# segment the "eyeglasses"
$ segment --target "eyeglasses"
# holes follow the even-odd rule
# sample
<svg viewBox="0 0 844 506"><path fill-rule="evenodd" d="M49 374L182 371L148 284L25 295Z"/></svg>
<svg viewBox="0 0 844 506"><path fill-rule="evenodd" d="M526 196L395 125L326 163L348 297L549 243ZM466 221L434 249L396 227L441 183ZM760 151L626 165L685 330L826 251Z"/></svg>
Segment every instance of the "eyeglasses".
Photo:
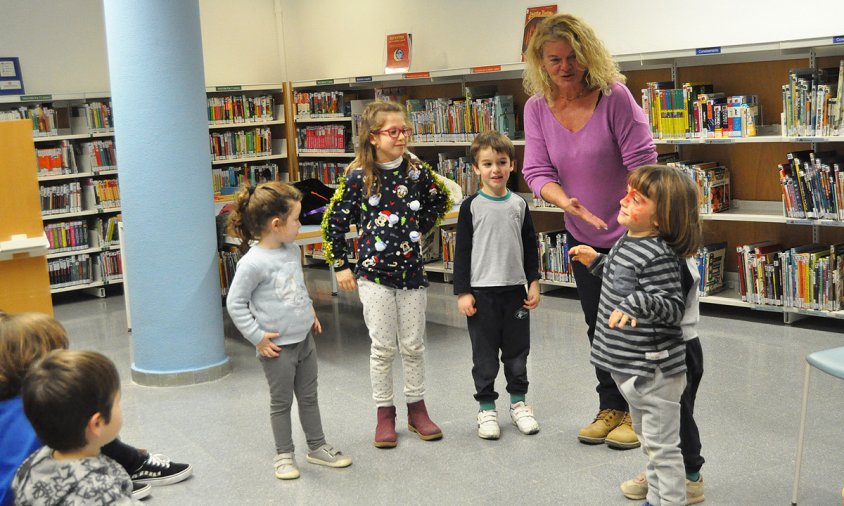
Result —
<svg viewBox="0 0 844 506"><path fill-rule="evenodd" d="M389 128L391 129L378 130L372 133L384 134L388 134L390 138L394 139L398 139L399 135L404 133L405 137L409 137L413 134L413 130L410 128Z"/></svg>

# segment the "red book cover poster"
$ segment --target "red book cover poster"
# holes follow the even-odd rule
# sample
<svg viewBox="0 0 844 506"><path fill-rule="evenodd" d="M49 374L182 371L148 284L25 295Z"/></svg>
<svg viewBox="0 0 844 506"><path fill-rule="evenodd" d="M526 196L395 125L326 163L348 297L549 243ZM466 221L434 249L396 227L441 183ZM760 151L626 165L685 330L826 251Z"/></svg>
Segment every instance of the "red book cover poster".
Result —
<svg viewBox="0 0 844 506"><path fill-rule="evenodd" d="M522 57L521 62L525 61L525 54L529 42L539 23L541 23L544 19L557 13L557 6L556 4L550 5L534 7L529 7L526 11L522 48Z"/></svg>
<svg viewBox="0 0 844 506"><path fill-rule="evenodd" d="M387 35L386 46L387 54L385 72L387 74L407 72L410 68L412 35L408 33Z"/></svg>

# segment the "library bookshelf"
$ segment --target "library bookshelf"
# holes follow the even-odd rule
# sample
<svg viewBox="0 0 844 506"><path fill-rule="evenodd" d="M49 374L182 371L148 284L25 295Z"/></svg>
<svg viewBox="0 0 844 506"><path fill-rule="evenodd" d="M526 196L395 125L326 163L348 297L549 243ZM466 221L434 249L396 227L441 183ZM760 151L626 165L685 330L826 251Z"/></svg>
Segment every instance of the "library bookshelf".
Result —
<svg viewBox="0 0 844 506"><path fill-rule="evenodd" d="M274 84L213 86L206 88L209 136L215 202L224 203L233 201L233 196L246 181L255 184L271 180L291 181L296 179L287 162L291 151L289 144L291 137L289 131L291 122L287 116L290 110L287 85L283 83Z"/></svg>
<svg viewBox="0 0 844 506"><path fill-rule="evenodd" d="M83 93L83 94L10 96L0 98L0 118L10 119L17 115L27 120L31 126L34 154L32 173L36 175L40 200L40 218L43 235L48 244L46 258L51 294L82 290L100 297L105 296L107 286L122 284L122 272L117 224L120 220L120 199L110 102L107 93Z"/></svg>
<svg viewBox="0 0 844 506"><path fill-rule="evenodd" d="M844 56L844 42L832 37L710 48L615 55L634 97L639 97L649 81L672 81L676 84L699 81L711 82L716 90L729 94L752 94L758 96L764 127L756 137L654 139L660 154L675 152L682 159L716 160L731 169L732 205L728 211L703 215L706 242L727 241L727 288L718 294L700 298L706 303L782 313L785 322L790 323L804 316L844 318L844 311L825 311L749 303L741 299L737 289L737 260L732 252L739 246L768 239L788 247L809 243L832 244L844 242L844 222L830 219L795 219L786 216L777 168L791 152L808 149L830 151L840 156L844 153L844 135L822 136L788 136L780 128L780 114L783 110L781 86L787 83L789 70L797 68L835 68ZM515 114L519 116L528 97L522 89L523 63L516 63L470 68L447 69L403 74L343 77L292 82L293 93L343 92L345 102L374 100L378 91L403 100L424 99L462 99L477 92L512 95ZM437 167L436 159L467 156L471 139L457 135L415 140L408 145L417 156ZM531 208L537 231L558 230L562 224L558 209ZM529 192L519 170L524 143L516 134L517 157L516 191ZM450 273L443 265L434 263L428 267L433 271ZM544 285L574 286L570 283L543 280Z"/></svg>

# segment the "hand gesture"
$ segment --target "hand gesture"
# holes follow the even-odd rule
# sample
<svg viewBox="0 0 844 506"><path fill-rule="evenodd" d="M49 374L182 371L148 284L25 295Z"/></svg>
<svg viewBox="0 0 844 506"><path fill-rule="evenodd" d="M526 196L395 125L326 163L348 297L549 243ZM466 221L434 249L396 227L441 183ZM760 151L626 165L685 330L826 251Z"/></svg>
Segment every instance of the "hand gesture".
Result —
<svg viewBox="0 0 844 506"><path fill-rule="evenodd" d="M523 302L523 307L526 309L531 310L535 309L538 305L540 300L540 296L539 281L533 281L529 286L528 290L527 297Z"/></svg>
<svg viewBox="0 0 844 506"><path fill-rule="evenodd" d="M271 341L273 339L279 337L280 333L267 332L256 346L259 354L260 355L267 358L275 358L279 356L282 348Z"/></svg>
<svg viewBox="0 0 844 506"><path fill-rule="evenodd" d="M339 287L343 290L348 291L353 291L356 287L356 282L353 273L351 269L346 269L335 272L335 276Z"/></svg>
<svg viewBox="0 0 844 506"><path fill-rule="evenodd" d="M617 309L611 313L608 322L609 328L614 328L617 326L619 329L623 329L628 322L630 323L631 327L636 327L637 321L635 318Z"/></svg>
<svg viewBox="0 0 844 506"><path fill-rule="evenodd" d="M470 293L459 294L457 303L459 312L465 316L470 317L476 314L477 310L475 306L475 300L474 296Z"/></svg>
<svg viewBox="0 0 844 506"><path fill-rule="evenodd" d="M582 205L577 198L572 197L560 207L564 210L564 212L572 215L594 226L598 229L606 229L608 228L607 224Z"/></svg>
<svg viewBox="0 0 844 506"><path fill-rule="evenodd" d="M569 253L571 261L577 261L588 267L597 258L598 254L591 246L585 245L578 245L569 249Z"/></svg>

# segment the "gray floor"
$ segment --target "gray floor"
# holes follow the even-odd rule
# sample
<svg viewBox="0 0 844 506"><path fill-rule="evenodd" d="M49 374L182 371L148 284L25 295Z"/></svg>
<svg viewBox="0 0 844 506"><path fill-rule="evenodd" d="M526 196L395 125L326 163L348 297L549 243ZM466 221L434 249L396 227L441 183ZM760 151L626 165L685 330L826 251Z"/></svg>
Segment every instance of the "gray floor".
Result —
<svg viewBox="0 0 844 506"><path fill-rule="evenodd" d="M643 468L646 459L639 449L623 452L577 443L577 430L595 415L597 401L582 317L572 289L545 295L533 317L529 400L543 429L536 436L522 436L512 425L503 425L500 441L482 441L476 434L470 352L465 320L457 311L450 285L433 282L428 294L427 330L428 404L432 417L443 429L446 437L438 442L422 442L401 427L397 449L380 451L371 445L375 419L368 376L368 339L356 293L331 297L327 270L308 268L305 274L325 331L318 339L321 410L328 440L355 458L351 468L336 470L310 465L303 459L304 438L298 426L294 430L302 478L287 482L275 480L271 463L274 453L268 418L268 391L252 347L228 326L226 348L235 368L232 374L216 382L181 388L148 388L129 382L131 336L125 330L123 296L62 301L54 311L70 332L72 348L97 349L114 359L123 377L124 441L194 464L195 476L183 483L155 489L146 504L510 504L529 503L576 505L639 504L623 498L617 485ZM788 327L776 315L705 306L700 328L706 368L696 407L702 434L707 505L786 505L790 502L798 426L804 358L807 353L844 344L840 320L808 319ZM800 504L839 505L844 481L844 383L814 371ZM499 400L500 419L507 420L506 404ZM400 420L406 412L400 395L397 399Z"/></svg>

